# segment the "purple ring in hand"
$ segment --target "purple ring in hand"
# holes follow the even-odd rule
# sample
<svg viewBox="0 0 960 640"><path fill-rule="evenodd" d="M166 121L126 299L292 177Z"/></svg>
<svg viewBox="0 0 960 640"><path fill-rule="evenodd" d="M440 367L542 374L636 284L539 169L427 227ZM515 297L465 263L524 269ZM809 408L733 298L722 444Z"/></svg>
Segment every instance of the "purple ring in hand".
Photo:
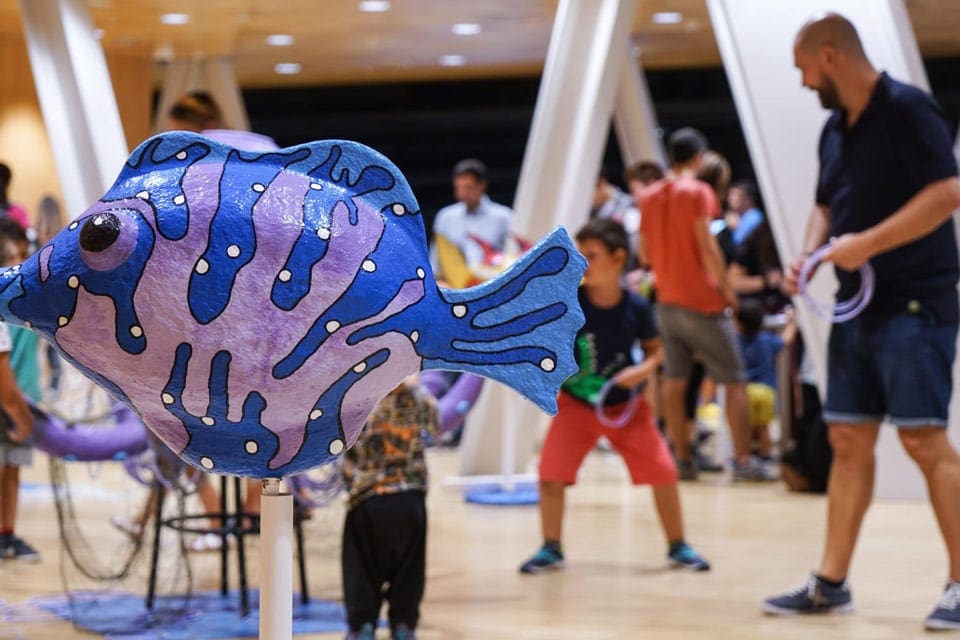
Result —
<svg viewBox="0 0 960 640"><path fill-rule="evenodd" d="M832 319L832 323L841 323L852 319L865 309L870 302L874 293L875 278L874 271L869 262L864 262L859 269L861 282L859 290L850 298L832 305L818 301L811 296L807 289L807 283L813 271L821 262L823 257L832 245L827 244L820 247L808 257L801 267L798 280L798 291L804 298L808 307L821 317Z"/></svg>
<svg viewBox="0 0 960 640"><path fill-rule="evenodd" d="M599 392L595 405L595 413L598 420L603 426L610 428L620 428L624 426L634 418L639 401L638 387L630 387L630 396L623 410L618 416L614 417L608 416L604 410L604 404L608 394L615 385L614 379L610 379L603 386Z"/></svg>

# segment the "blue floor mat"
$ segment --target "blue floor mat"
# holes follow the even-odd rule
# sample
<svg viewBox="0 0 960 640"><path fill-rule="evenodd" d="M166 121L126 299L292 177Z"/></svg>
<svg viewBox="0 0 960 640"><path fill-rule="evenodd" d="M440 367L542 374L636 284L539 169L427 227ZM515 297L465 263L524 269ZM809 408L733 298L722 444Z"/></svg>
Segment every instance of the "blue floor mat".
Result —
<svg viewBox="0 0 960 640"><path fill-rule="evenodd" d="M144 595L119 592L98 593L88 592L33 599L32 605L70 621L85 630L102 634L111 640L208 640L243 637L257 637L259 630L258 590L250 589L250 614L241 618L239 593L234 591L224 598L218 591L194 593L188 602L183 596L157 596L152 612L146 609ZM311 599L307 605L302 605L297 596L293 608L293 634L298 634L346 631L345 612L339 603Z"/></svg>

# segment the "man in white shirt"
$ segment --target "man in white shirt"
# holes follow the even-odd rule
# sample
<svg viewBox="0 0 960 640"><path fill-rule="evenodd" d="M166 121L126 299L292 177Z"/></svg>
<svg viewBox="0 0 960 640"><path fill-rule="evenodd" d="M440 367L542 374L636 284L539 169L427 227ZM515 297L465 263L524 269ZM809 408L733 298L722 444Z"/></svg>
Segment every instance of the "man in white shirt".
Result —
<svg viewBox="0 0 960 640"><path fill-rule="evenodd" d="M467 159L456 163L453 172L453 185L456 202L441 209L436 216L433 229L435 240L432 252L435 272L438 278L444 280L453 287L462 287L474 283L462 272L473 272L491 252L502 252L510 237L511 209L491 200L486 194L488 184L486 167L480 160ZM462 256L463 264L454 266L445 249L457 249Z"/></svg>

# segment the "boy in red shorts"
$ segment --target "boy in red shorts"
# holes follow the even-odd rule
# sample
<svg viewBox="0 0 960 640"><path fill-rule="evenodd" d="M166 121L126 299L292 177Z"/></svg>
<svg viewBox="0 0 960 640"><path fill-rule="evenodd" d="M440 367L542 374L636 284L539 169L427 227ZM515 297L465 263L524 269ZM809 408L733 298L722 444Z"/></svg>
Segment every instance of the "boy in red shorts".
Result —
<svg viewBox="0 0 960 640"><path fill-rule="evenodd" d="M668 557L671 564L697 571L707 571L711 565L685 541L677 482L677 470L668 446L654 424L650 408L642 394L637 394L635 410L625 425L615 428L602 425L594 410L601 390L608 380L613 380L615 385L604 400L605 411L611 415L623 413L631 389L651 378L659 367L662 357L655 321L648 302L621 287L621 277L629 256L628 236L622 226L611 219L593 219L576 236L578 247L589 263L578 295L585 317L585 324L578 333L575 349L580 371L565 382L558 400L559 412L552 422L541 452L540 467L540 511L544 544L520 569L521 573L534 573L562 567L561 533L566 487L575 483L578 470L601 436L605 436L627 465L633 484L651 484L658 516L669 545ZM631 354L638 339L645 355L643 362L634 365Z"/></svg>

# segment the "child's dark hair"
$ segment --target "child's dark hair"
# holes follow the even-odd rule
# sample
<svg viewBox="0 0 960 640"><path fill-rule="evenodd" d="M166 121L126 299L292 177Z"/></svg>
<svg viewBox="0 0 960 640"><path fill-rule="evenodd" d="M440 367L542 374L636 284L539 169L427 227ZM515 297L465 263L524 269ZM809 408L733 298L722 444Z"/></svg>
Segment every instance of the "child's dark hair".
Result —
<svg viewBox="0 0 960 640"><path fill-rule="evenodd" d="M0 217L0 260L5 263L13 259L15 257L10 255L10 245L20 245L24 246L28 245L28 239L25 231L20 224L8 216Z"/></svg>
<svg viewBox="0 0 960 640"><path fill-rule="evenodd" d="M198 90L186 93L182 96L170 107L169 117L189 123L200 129L215 128L220 125L221 112L213 96L209 92Z"/></svg>
<svg viewBox="0 0 960 640"><path fill-rule="evenodd" d="M672 165L684 164L690 161L699 153L707 150L708 146L706 138L699 130L689 127L684 127L674 132L669 138L668 143L668 152L670 159Z"/></svg>
<svg viewBox="0 0 960 640"><path fill-rule="evenodd" d="M764 317L764 310L761 304L755 300L748 299L741 301L737 317L744 334L749 337L755 335L760 332L763 327Z"/></svg>
<svg viewBox="0 0 960 640"><path fill-rule="evenodd" d="M575 241L580 242L591 239L601 241L611 253L621 248L629 255L629 241L627 233L622 224L612 219L606 218L594 218L585 224L576 234Z"/></svg>

